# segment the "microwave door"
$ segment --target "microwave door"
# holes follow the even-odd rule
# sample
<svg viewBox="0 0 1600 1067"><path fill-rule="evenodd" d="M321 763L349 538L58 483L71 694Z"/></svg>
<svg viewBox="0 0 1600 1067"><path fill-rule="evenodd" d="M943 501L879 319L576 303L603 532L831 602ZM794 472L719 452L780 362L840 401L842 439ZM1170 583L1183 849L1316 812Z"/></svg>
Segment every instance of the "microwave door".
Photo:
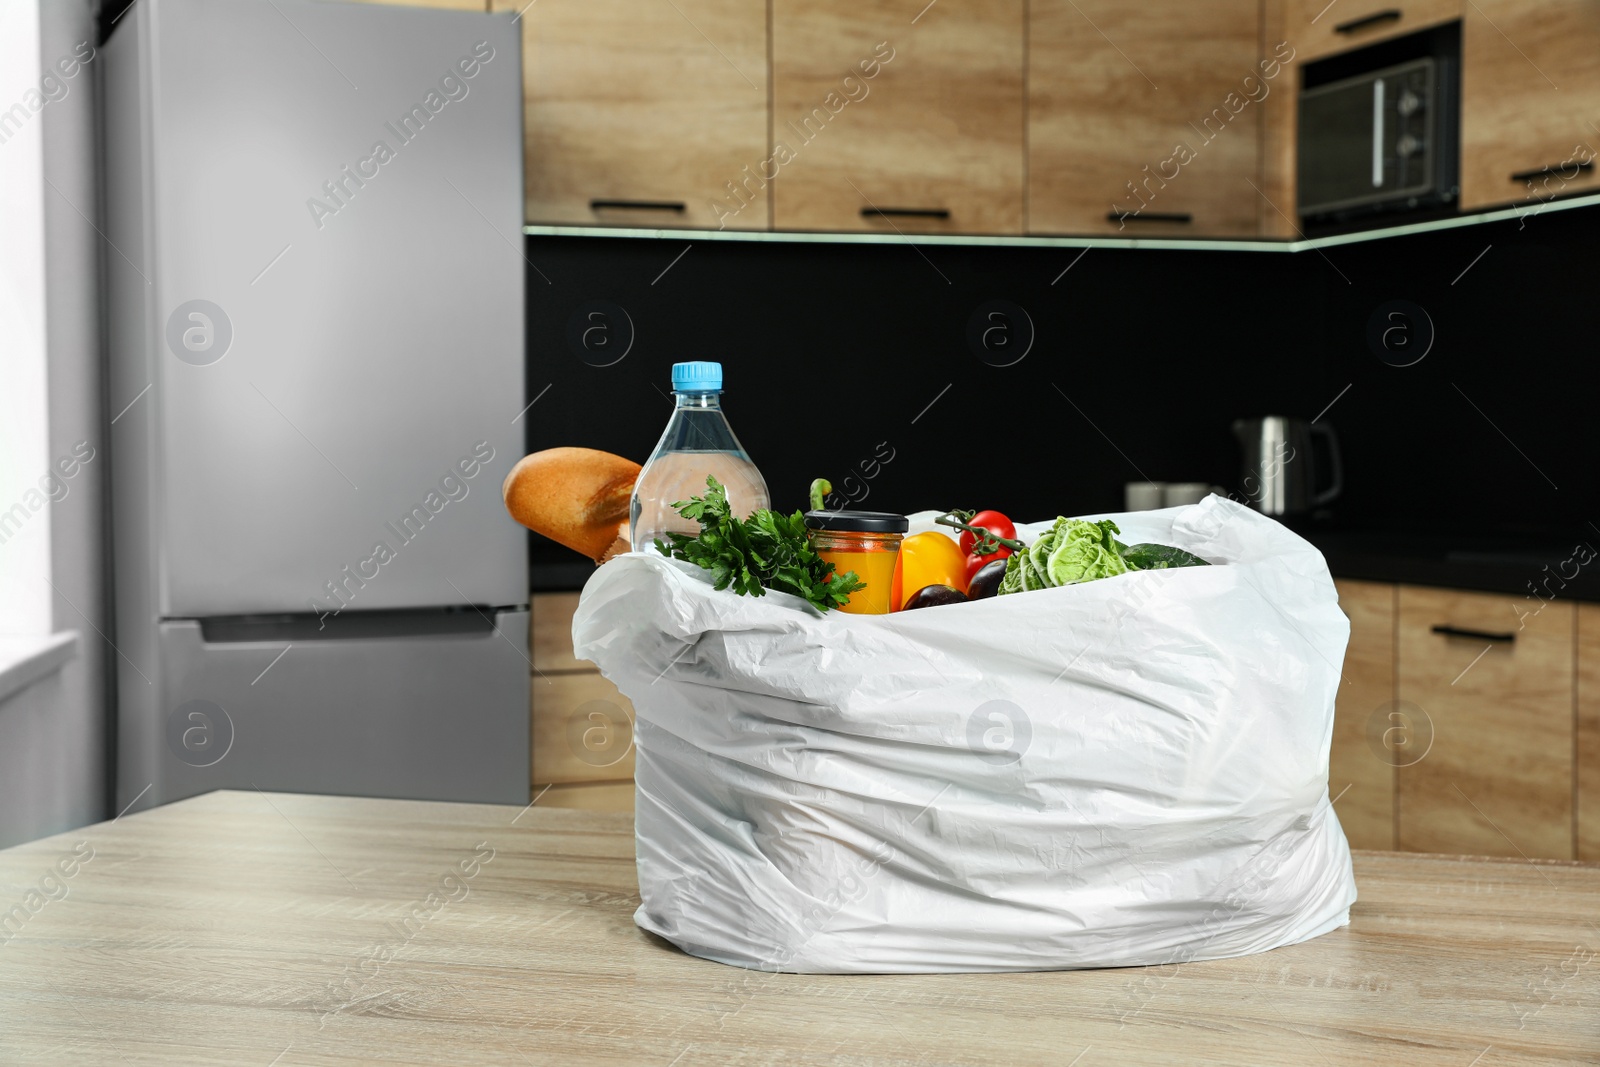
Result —
<svg viewBox="0 0 1600 1067"><path fill-rule="evenodd" d="M1434 190L1429 104L1433 96L1434 60L1426 59L1304 91L1300 100L1299 208L1302 216L1313 217L1355 209L1394 206Z"/></svg>
<svg viewBox="0 0 1600 1067"><path fill-rule="evenodd" d="M1312 215L1369 202L1375 190L1381 192L1381 151L1375 164L1374 85L1364 80L1362 84L1333 86L1304 94L1300 107L1301 148L1299 170L1299 204L1302 215Z"/></svg>

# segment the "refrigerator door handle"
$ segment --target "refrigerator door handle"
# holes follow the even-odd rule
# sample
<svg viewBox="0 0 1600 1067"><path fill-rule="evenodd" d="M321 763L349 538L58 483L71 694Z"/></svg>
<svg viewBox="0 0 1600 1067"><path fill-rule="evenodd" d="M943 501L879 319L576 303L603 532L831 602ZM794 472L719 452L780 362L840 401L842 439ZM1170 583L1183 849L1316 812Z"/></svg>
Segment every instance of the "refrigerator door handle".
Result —
<svg viewBox="0 0 1600 1067"><path fill-rule="evenodd" d="M198 619L203 643L208 644L298 642L452 636L467 637L490 637L496 633L495 614L503 609L470 605L452 609L407 609L341 613L215 616Z"/></svg>

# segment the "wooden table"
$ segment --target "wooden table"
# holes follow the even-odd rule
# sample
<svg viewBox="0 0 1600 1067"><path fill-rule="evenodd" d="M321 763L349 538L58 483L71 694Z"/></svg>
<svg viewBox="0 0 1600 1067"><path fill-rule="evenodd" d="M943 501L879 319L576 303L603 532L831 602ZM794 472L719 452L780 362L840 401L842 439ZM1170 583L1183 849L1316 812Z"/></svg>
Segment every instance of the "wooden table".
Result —
<svg viewBox="0 0 1600 1067"><path fill-rule="evenodd" d="M0 1063L227 1063L258 1067L367 1062L550 1064L1051 1064L1447 1064L1455 1067L1600 1062L1600 866L1358 852L1353 925L1312 942L1242 959L1148 969L985 975L842 977L756 973L694 959L637 929L631 821L627 815L225 791L0 852L0 910L0 937L0 1041Z"/></svg>

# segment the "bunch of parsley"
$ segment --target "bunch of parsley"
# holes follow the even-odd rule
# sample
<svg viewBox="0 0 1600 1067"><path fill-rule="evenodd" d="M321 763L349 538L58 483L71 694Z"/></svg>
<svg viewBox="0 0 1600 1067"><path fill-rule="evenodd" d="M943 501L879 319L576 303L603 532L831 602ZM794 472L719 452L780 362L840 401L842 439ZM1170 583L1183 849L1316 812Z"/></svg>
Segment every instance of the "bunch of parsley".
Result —
<svg viewBox="0 0 1600 1067"><path fill-rule="evenodd" d="M759 509L746 521L732 515L724 487L713 477L707 477L707 495L673 503L672 507L683 517L700 523L701 533L697 536L669 532L666 536L670 545L657 538L654 546L665 555L687 561L711 571L716 590L731 588L740 595L762 596L768 588L798 596L824 611L848 603L851 594L864 586L854 571L835 575L833 564L820 558L811 547L802 512L786 516L768 509Z"/></svg>

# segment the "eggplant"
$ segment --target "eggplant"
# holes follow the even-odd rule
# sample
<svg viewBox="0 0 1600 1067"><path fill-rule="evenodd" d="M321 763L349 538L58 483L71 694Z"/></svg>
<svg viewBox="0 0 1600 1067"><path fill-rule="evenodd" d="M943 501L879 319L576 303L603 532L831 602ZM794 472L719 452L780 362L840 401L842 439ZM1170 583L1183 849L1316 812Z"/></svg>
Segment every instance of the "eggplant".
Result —
<svg viewBox="0 0 1600 1067"><path fill-rule="evenodd" d="M902 610L907 610L967 602L968 597L957 589L943 584L934 584L919 589L908 598L903 605Z"/></svg>
<svg viewBox="0 0 1600 1067"><path fill-rule="evenodd" d="M967 596L971 601L996 596L1007 567L1006 559L996 559L986 564L978 570L970 582Z"/></svg>

